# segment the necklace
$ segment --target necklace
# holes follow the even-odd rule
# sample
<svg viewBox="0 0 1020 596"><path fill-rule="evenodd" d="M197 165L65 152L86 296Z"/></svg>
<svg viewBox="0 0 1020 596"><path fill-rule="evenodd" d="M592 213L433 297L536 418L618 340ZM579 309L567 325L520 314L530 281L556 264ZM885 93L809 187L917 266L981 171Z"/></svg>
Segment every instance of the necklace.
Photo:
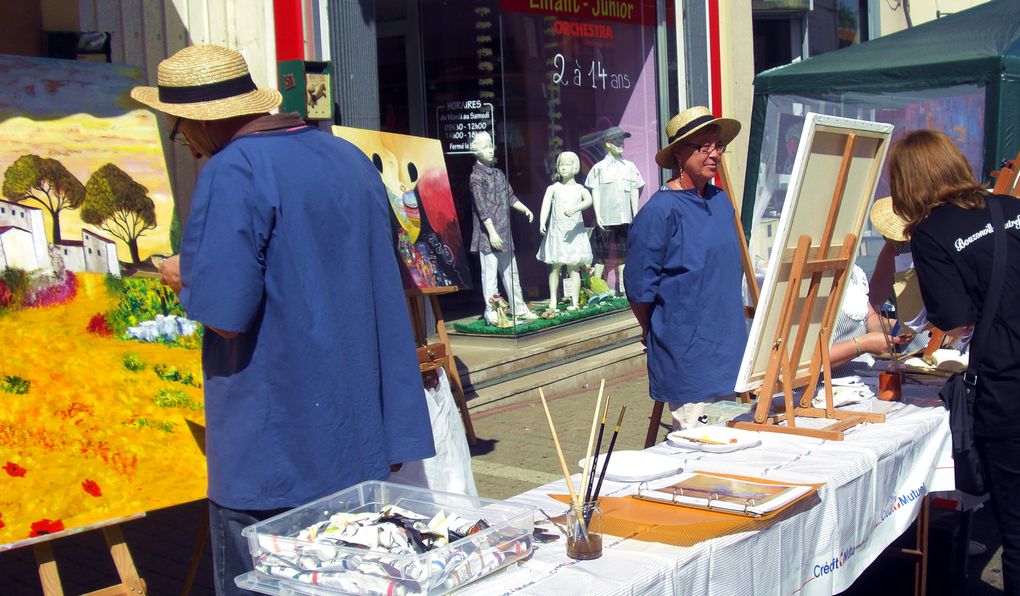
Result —
<svg viewBox="0 0 1020 596"><path fill-rule="evenodd" d="M671 189L680 191L694 188L693 184L687 176L681 171L679 176L667 182L667 186Z"/></svg>

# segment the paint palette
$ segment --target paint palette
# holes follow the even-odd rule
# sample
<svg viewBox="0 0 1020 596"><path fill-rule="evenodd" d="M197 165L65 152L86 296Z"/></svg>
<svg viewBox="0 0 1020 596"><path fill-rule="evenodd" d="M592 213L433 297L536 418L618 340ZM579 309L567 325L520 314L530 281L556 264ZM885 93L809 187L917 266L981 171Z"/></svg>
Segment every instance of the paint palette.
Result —
<svg viewBox="0 0 1020 596"><path fill-rule="evenodd" d="M761 442L756 433L720 426L703 426L669 433L666 440L671 446L688 448L711 453L724 453L741 450L760 445Z"/></svg>

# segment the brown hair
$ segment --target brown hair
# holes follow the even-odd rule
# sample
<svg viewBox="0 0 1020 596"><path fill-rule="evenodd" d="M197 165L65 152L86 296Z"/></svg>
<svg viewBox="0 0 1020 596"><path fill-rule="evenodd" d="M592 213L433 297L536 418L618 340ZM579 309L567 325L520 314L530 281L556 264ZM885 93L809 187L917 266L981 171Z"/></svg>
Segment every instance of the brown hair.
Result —
<svg viewBox="0 0 1020 596"><path fill-rule="evenodd" d="M928 216L935 207L945 204L951 204L964 209L984 208L986 190L977 183L968 163L955 143L945 134L936 130L926 129L911 132L893 146L889 154L891 195L894 212L906 221L903 234L908 238L914 228Z"/></svg>

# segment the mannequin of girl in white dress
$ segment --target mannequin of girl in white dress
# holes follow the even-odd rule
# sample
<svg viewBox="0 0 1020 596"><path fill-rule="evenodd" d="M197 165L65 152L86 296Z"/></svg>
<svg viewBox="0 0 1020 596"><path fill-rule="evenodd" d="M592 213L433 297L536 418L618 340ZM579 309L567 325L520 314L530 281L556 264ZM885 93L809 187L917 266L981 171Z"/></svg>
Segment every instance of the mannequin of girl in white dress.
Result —
<svg viewBox="0 0 1020 596"><path fill-rule="evenodd" d="M580 161L576 154L568 151L560 154L557 159L557 181L548 187L543 198L540 220L540 233L544 236L536 257L549 265L549 285L550 291L549 312L557 312L557 297L560 279L561 267L565 266L571 280L570 297L571 305L567 310L577 310L580 285L579 267L591 265L592 251L581 215L582 211L592 206L592 198L589 191L573 179L580 170Z"/></svg>

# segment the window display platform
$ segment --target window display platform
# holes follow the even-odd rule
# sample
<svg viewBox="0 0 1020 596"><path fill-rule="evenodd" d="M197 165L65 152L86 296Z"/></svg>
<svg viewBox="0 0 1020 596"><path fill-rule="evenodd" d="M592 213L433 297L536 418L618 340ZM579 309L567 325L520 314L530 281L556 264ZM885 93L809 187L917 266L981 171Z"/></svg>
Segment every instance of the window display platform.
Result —
<svg viewBox="0 0 1020 596"><path fill-rule="evenodd" d="M496 405L501 406L513 403L515 399L530 396L541 386L547 394L580 390L587 384L597 384L601 378L613 378L644 371L645 362L639 327L628 309L559 326L541 333L522 337L504 336L481 336L450 332L449 336L470 410L481 411Z"/></svg>

